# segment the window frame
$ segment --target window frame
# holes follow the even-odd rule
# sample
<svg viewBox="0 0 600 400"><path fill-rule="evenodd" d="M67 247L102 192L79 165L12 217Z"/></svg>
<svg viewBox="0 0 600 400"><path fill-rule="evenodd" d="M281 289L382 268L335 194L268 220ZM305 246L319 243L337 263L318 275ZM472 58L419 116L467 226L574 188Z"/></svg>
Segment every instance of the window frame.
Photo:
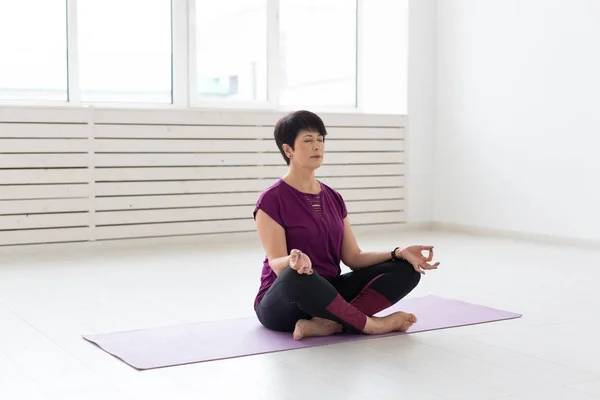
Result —
<svg viewBox="0 0 600 400"><path fill-rule="evenodd" d="M316 112L361 113L362 76L361 59L363 40L361 18L363 0L352 0L356 2L355 68L355 107L343 106L312 106L308 104L280 105L279 100L279 76L280 72L279 53L279 0L267 0L267 101L203 100L196 94L196 23L195 18L196 0L171 0L172 83L170 104L141 102L81 102L80 92L79 45L77 12L79 0L65 0L67 13L66 39L67 43L67 101L19 100L8 100L0 99L0 105L40 105L74 107L99 106L108 108L175 109L246 110L269 111L287 111L303 107L309 107Z"/></svg>

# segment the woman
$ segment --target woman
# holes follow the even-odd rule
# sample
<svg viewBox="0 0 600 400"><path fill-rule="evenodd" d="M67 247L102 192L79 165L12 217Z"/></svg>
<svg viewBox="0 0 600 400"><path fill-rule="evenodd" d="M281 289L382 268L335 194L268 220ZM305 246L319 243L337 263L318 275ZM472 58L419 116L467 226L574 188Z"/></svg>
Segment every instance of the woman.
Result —
<svg viewBox="0 0 600 400"><path fill-rule="evenodd" d="M349 221L345 204L341 194L315 179L315 170L322 165L326 130L321 118L309 111L296 111L279 120L274 129L275 141L289 168L287 174L264 191L258 199L254 213L259 237L266 254L262 269L261 284L254 305L258 319L268 329L292 332L295 340L311 336L325 336L344 331L371 334L380 334L395 331L406 331L417 321L414 315L402 312L397 312L385 317L372 316L389 307L404 297L416 287L424 270L436 269L439 263L431 264L433 246L413 246L380 252L363 252L358 246ZM353 271L341 275L340 260ZM427 258L421 254L425 250L430 251Z"/></svg>

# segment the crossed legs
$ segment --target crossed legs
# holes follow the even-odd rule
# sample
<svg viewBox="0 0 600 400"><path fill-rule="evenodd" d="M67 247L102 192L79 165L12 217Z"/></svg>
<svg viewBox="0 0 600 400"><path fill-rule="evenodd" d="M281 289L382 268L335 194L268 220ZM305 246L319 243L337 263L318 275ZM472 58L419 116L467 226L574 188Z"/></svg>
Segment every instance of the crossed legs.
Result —
<svg viewBox="0 0 600 400"><path fill-rule="evenodd" d="M395 331L405 331L417 321L414 315L401 312L394 313L385 317L374 317L374 315L392 305L404 297L417 286L420 276L409 263L403 262L388 262L342 275L332 280L328 280L320 276L315 272L311 275L298 274L295 270L288 268L281 273L257 306L256 312L260 322L266 327L273 330L294 332L294 339L300 339L307 336L320 336L329 335L344 330L369 334L377 334Z"/></svg>

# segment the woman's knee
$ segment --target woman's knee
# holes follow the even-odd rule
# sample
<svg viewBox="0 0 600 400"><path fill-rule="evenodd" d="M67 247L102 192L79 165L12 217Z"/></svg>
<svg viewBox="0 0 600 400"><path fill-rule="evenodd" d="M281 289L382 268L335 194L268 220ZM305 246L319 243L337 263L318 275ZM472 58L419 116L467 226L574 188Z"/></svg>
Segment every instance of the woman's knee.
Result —
<svg viewBox="0 0 600 400"><path fill-rule="evenodd" d="M327 284L327 281L314 270L311 275L304 274L300 274L295 270L289 267L280 273L278 279L280 282L286 289L291 297L296 300L303 298L308 294L320 287Z"/></svg>
<svg viewBox="0 0 600 400"><path fill-rule="evenodd" d="M422 275L414 269L411 264L407 262L408 263L402 263L397 265L397 268L389 272L382 275L383 281L379 283L380 286L385 287L385 291L392 297L396 298L399 297L401 298L414 289L419 283Z"/></svg>
<svg viewBox="0 0 600 400"><path fill-rule="evenodd" d="M417 286L421 279L422 274L415 269L407 260L403 260L398 272L401 272L402 278L403 281L411 283L413 288Z"/></svg>
<svg viewBox="0 0 600 400"><path fill-rule="evenodd" d="M314 269L310 275L306 274L301 274L289 266L283 270L278 276L278 280L287 281L293 281L299 284L309 284L320 277Z"/></svg>

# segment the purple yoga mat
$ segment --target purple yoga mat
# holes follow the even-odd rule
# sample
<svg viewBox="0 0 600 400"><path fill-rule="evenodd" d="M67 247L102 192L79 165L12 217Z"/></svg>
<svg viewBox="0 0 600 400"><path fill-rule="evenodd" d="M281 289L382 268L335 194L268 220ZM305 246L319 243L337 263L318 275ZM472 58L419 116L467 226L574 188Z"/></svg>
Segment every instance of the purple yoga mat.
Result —
<svg viewBox="0 0 600 400"><path fill-rule="evenodd" d="M399 310L414 313L419 321L406 333L397 332L381 335L341 334L325 337L306 338L299 341L293 340L291 333L273 332L262 327L256 318L245 318L188 324L165 327L82 336L87 340L138 370L150 369L272 352L319 346L398 335L517 318L522 315L514 313L455 300L446 299L435 296L405 299L377 315L383 316Z"/></svg>

